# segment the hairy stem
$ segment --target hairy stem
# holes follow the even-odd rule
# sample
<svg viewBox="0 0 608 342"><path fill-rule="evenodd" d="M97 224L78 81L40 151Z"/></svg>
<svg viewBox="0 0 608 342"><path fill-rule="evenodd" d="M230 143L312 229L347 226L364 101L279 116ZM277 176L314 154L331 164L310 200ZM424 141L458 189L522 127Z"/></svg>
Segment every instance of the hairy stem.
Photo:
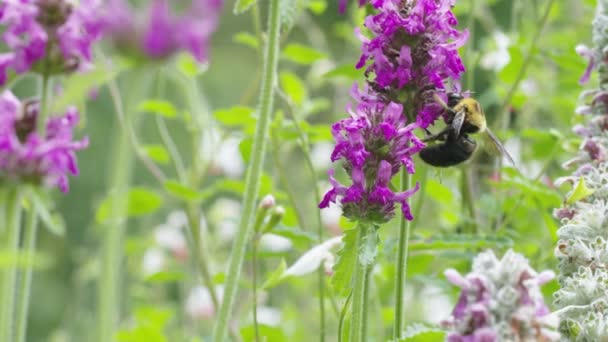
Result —
<svg viewBox="0 0 608 342"><path fill-rule="evenodd" d="M269 31L265 54L259 111L250 164L247 173L243 212L240 220L239 227L233 246L228 270L224 297L216 323L214 327L213 342L224 342L227 332L232 309L235 299L244 258L246 244L253 228L256 203L260 186L260 179L262 172L267 138L273 109L274 91L276 79L279 48L280 26L281 22L279 12L280 0L271 0L269 8Z"/></svg>
<svg viewBox="0 0 608 342"><path fill-rule="evenodd" d="M21 256L25 262L20 266L24 267L20 280L19 291L17 306L17 318L16 325L17 329L15 342L25 342L26 340L27 317L28 317L30 294L31 289L33 260L36 242L38 223L38 214L37 209L34 205L30 210L27 216L23 244L23 253Z"/></svg>
<svg viewBox="0 0 608 342"><path fill-rule="evenodd" d="M357 240L356 244L357 256L354 267L352 299L353 302L351 316L350 337L349 342L362 342L367 341L366 334L367 329L368 291L369 274L372 266L369 262L364 262L361 253L366 247L372 227L367 223L360 223L357 228Z"/></svg>
<svg viewBox="0 0 608 342"><path fill-rule="evenodd" d="M6 267L3 273L0 292L2 300L2 304L0 310L0 342L14 342L14 330L16 283L17 277L17 263L13 262L10 266ZM19 246L19 240L21 229L21 191L16 188L9 188L6 200L6 217L3 246L5 251L17 255Z"/></svg>
<svg viewBox="0 0 608 342"><path fill-rule="evenodd" d="M402 215L400 219L399 240L397 255L397 261L395 283L396 294L395 305L395 315L393 332L393 336L395 340L399 339L404 326L404 301L406 284L407 268L407 261L409 245L409 241L411 225L411 221L407 220ZM411 186L411 175L403 168L401 178L401 190L408 190Z"/></svg>
<svg viewBox="0 0 608 342"><path fill-rule="evenodd" d="M115 127L115 135L112 152L112 162L108 182L112 199L110 217L104 226L105 234L102 249L102 266L100 278L98 285L98 327L97 335L100 342L111 341L120 318L120 306L121 300L120 285L123 257L123 240L127 219L127 194L132 174L134 154L130 138L136 134L133 126L135 105L144 95L145 87L140 84L146 84L145 81L131 75L131 80L129 90L129 102L126 107L122 108L122 101L116 85L110 87L110 93L113 99L119 119Z"/></svg>

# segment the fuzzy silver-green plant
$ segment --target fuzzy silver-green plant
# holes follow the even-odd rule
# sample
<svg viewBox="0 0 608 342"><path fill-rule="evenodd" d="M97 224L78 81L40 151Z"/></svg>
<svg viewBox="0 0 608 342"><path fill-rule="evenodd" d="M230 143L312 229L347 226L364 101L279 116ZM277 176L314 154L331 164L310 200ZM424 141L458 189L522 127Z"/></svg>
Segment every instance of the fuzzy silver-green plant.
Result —
<svg viewBox="0 0 608 342"><path fill-rule="evenodd" d="M577 109L577 113L588 115L585 125L578 125L573 130L584 139L577 156L568 162L566 166L578 166L572 175L558 180L557 184L568 182L573 183L573 190L569 193L563 206L555 211L555 216L561 219L561 226L558 232L559 241L555 253L559 261L560 273L557 278L561 287L554 295L560 321L560 332L570 341L608 341L608 95L608 0L599 0L593 26L593 48L578 45L577 52L589 59L589 65L580 82L586 82L594 70L598 73L599 85L596 89L585 91L580 95L587 103Z"/></svg>

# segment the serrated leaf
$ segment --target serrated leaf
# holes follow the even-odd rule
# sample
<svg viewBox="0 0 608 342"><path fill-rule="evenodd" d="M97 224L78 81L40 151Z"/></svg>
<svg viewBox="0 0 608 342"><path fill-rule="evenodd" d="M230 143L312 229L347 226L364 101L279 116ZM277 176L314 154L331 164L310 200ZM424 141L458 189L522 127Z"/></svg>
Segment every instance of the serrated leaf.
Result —
<svg viewBox="0 0 608 342"><path fill-rule="evenodd" d="M172 195L184 201L188 202L192 202L199 201L203 199L203 194L184 185L175 180L169 180L164 183L164 187L167 192Z"/></svg>
<svg viewBox="0 0 608 342"><path fill-rule="evenodd" d="M314 49L308 46L296 43L292 43L287 45L283 51L283 57L288 60L295 63L305 65L309 65L320 59L326 58L325 54Z"/></svg>
<svg viewBox="0 0 608 342"><path fill-rule="evenodd" d="M376 227L369 227L367 234L363 238L363 242L358 254L358 260L362 267L370 267L374 264L377 254L377 248L379 236Z"/></svg>
<svg viewBox="0 0 608 342"><path fill-rule="evenodd" d="M160 115L167 118L174 118L178 112L174 106L169 101L157 99L148 99L140 103L138 107L138 112L144 112L156 114Z"/></svg>
<svg viewBox="0 0 608 342"><path fill-rule="evenodd" d="M256 50L257 50L259 46L258 44L258 40L256 36L247 32L239 32L234 35L233 36L233 41L252 48Z"/></svg>
<svg viewBox="0 0 608 342"><path fill-rule="evenodd" d="M438 327L417 323L415 323L405 328L401 336L397 341L400 342L435 342L444 341L446 333L445 331Z"/></svg>
<svg viewBox="0 0 608 342"><path fill-rule="evenodd" d="M343 238L343 246L337 253L337 260L333 268L334 272L331 282L333 287L338 295L345 296L350 292L353 273L355 265L357 252L356 250L357 228L352 228L354 229L345 230Z"/></svg>
<svg viewBox="0 0 608 342"><path fill-rule="evenodd" d="M170 156L167 150L163 145L157 144L146 145L142 146L143 153L147 156L152 160L160 164L167 164L170 160Z"/></svg>
<svg viewBox="0 0 608 342"><path fill-rule="evenodd" d="M287 267L286 263L284 259L281 259L281 261L276 269L272 272L264 283L262 287L262 289L266 290L276 286L286 279L283 275Z"/></svg>
<svg viewBox="0 0 608 342"><path fill-rule="evenodd" d="M234 9L234 14L240 14L244 13L257 3L257 0L238 0L235 2Z"/></svg>
<svg viewBox="0 0 608 342"><path fill-rule="evenodd" d="M52 233L59 236L63 236L65 233L65 223L60 215L50 211L52 207L49 203L49 199L44 197L46 196L43 193L34 188L30 188L30 199L33 204L33 208L30 210L36 210L37 215L41 220L45 227Z"/></svg>
<svg viewBox="0 0 608 342"><path fill-rule="evenodd" d="M285 71L281 72L279 78L281 87L287 95L296 105L301 106L303 103L307 95L305 94L307 93L306 88L304 84L296 74L289 72Z"/></svg>
<svg viewBox="0 0 608 342"><path fill-rule="evenodd" d="M285 32L291 30L295 24L301 10L299 5L299 1L293 0L280 0L280 17L282 25L281 29Z"/></svg>
<svg viewBox="0 0 608 342"><path fill-rule="evenodd" d="M126 197L126 205L127 207L125 213L128 217L135 217L149 214L157 210L162 205L162 198L155 191L140 187L131 188L126 194L111 193L102 201L97 210L96 215L96 221L99 223L104 223L113 213L111 212L114 201L119 200L124 201Z"/></svg>
<svg viewBox="0 0 608 342"><path fill-rule="evenodd" d="M255 118L251 115L255 112L251 107L238 106L233 107L225 109L220 109L216 110L213 114L216 120L217 120L224 125L231 127L237 127L251 125L255 125Z"/></svg>
<svg viewBox="0 0 608 342"><path fill-rule="evenodd" d="M593 194L594 190L593 189L589 189L586 185L583 177L580 177L578 182L575 188L571 193L566 200L567 205L568 204L573 204L573 203L581 200Z"/></svg>

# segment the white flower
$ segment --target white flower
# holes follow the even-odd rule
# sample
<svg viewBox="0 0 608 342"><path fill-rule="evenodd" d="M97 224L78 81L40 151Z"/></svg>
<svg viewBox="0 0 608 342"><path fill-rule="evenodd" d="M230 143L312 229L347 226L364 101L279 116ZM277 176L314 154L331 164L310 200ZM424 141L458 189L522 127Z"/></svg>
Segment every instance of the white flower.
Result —
<svg viewBox="0 0 608 342"><path fill-rule="evenodd" d="M338 236L330 239L314 247L301 256L298 260L283 273L283 277L294 276L302 276L313 272L319 268L322 263L326 263L329 261L333 264L334 256L331 251L334 248L342 243L342 236ZM327 264L325 264L327 272Z"/></svg>
<svg viewBox="0 0 608 342"><path fill-rule="evenodd" d="M502 32L496 31L493 35L494 42L496 49L487 53L481 58L480 65L483 69L498 71L502 70L510 61L510 56L508 48L511 44L509 37Z"/></svg>
<svg viewBox="0 0 608 342"><path fill-rule="evenodd" d="M257 320L259 324L264 324L264 325L276 327L280 325L282 317L282 313L279 309L272 307L265 306L257 307Z"/></svg>
<svg viewBox="0 0 608 342"><path fill-rule="evenodd" d="M164 252L158 248L150 248L145 251L142 262L142 271L145 276L149 276L157 273L163 270L166 264Z"/></svg>
<svg viewBox="0 0 608 342"><path fill-rule="evenodd" d="M259 244L260 242L260 249L272 252L276 252L276 253L289 251L292 247L292 243L290 239L274 234L263 234L260 239Z"/></svg>
<svg viewBox="0 0 608 342"><path fill-rule="evenodd" d="M195 286L190 292L187 298L185 306L186 313L193 319L209 319L214 317L216 311L214 307L211 295L207 287L200 286ZM216 286L216 293L220 302L221 302L224 290L222 286Z"/></svg>

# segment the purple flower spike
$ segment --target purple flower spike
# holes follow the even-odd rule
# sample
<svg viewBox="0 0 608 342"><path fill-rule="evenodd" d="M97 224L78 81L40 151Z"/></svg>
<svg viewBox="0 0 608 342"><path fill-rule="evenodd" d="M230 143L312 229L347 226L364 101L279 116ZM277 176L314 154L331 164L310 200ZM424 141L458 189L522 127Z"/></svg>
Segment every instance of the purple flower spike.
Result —
<svg viewBox="0 0 608 342"><path fill-rule="evenodd" d="M464 277L452 269L446 270L445 275L449 282L461 288L461 294L450 318L443 322L444 327L450 329L447 341L495 342L504 341L559 341L559 334L554 331L556 325L551 322L549 310L545 304L539 286L556 277L552 271L545 271L538 274L528 265L528 261L521 255L509 250L499 261L491 250L478 254L473 263L473 270Z"/></svg>
<svg viewBox="0 0 608 342"><path fill-rule="evenodd" d="M0 182L25 182L50 186L57 186L62 192L67 192L69 187L67 174L77 175L78 171L75 152L88 146L88 141L86 137L78 141L73 139L73 128L78 124L79 114L75 108L71 108L62 116L53 117L46 123L46 137L41 137L36 131L39 109L38 102L27 102L22 104L10 91L5 91L0 97Z"/></svg>
<svg viewBox="0 0 608 342"><path fill-rule="evenodd" d="M145 56L152 59L165 59L183 50L187 51L193 55L198 62L206 62L208 58L208 47L210 36L217 28L219 15L222 8L222 0L192 0L190 9L179 15L172 11L169 0L153 0L147 12L148 17L140 17L136 15L136 11L130 7L126 0L109 0L106 22L107 32L116 45L123 49L129 50L135 54Z"/></svg>
<svg viewBox="0 0 608 342"><path fill-rule="evenodd" d="M458 23L451 10L454 0L425 0L411 1L389 0L375 0L370 2L379 12L366 18L365 25L374 36L367 39L357 28L356 33L362 43L362 54L355 67L364 68L367 82L360 90L356 84L351 92L356 105L347 109L351 117L341 120L332 126L332 134L336 142L331 158L333 162L340 160L346 172L352 180L352 185L348 186L336 183L331 170L330 179L333 186L318 207L327 208L330 202L341 202L345 216L354 220L366 220L378 223L387 222L394 214L395 204L400 204L403 216L409 220L413 219L408 202L409 198L419 189L419 185L398 193L393 192L389 186L392 177L398 173L403 165L409 174L416 172L413 158L425 145L413 132L419 128L426 128L437 120L445 111L436 101L435 94L444 97L450 81L455 89L465 68L456 50L467 40L467 32L459 32L453 27Z"/></svg>
<svg viewBox="0 0 608 342"><path fill-rule="evenodd" d="M4 31L2 39L10 51L0 54L0 86L6 82L8 70L12 70L19 74L32 70L47 75L60 74L83 68L92 58L91 45L101 37L103 25L100 9L100 0L82 0L78 6L74 6L69 0L3 0L0 4L0 25Z"/></svg>

